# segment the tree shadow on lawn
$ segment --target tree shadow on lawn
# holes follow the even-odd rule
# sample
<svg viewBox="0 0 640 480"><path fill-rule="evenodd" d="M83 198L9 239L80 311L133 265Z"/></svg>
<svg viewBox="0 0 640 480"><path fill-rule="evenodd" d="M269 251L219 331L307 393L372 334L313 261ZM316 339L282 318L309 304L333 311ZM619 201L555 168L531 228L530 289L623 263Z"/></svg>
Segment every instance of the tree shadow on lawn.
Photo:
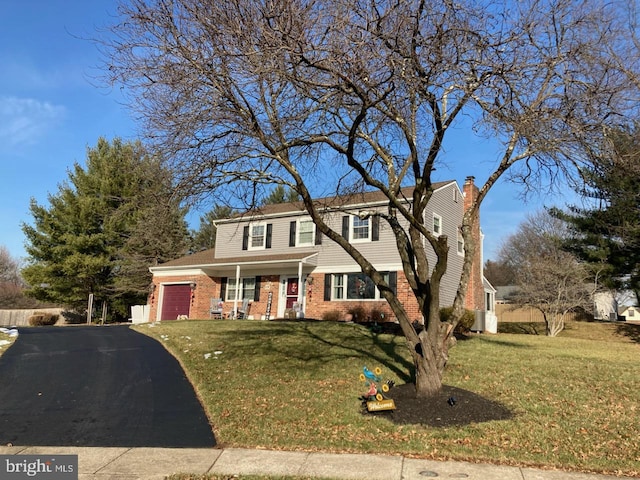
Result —
<svg viewBox="0 0 640 480"><path fill-rule="evenodd" d="M313 339L330 347L338 347L348 349L361 356L371 358L371 369L379 365L394 373L403 382L410 382L414 380L415 370L413 363L404 356L399 350L407 347L405 342L397 342L395 336L391 335L383 335L373 332L369 332L373 345L383 352L384 356L366 348L366 346L359 348L352 345L348 346L344 343L338 343L322 337L308 328L306 328L306 333Z"/></svg>
<svg viewBox="0 0 640 480"><path fill-rule="evenodd" d="M509 420L514 418L514 413L498 402L488 399L469 391L452 386L444 385L437 395L427 398L417 398L414 384L407 383L393 388L385 395L393 399L397 410L377 413L375 415L384 415L395 424L417 424L435 427L462 426L472 424L500 420Z"/></svg>
<svg viewBox="0 0 640 480"><path fill-rule="evenodd" d="M395 424L419 424L434 427L460 426L497 420L510 420L515 415L506 407L498 402L483 397L470 391L444 384L438 395L427 398L417 398L415 387L415 369L413 364L400 350L407 347L404 342L398 342L393 334L382 335L372 331L370 332L372 343L384 354L376 354L364 346L360 348L345 345L346 342L339 344L330 339L324 338L310 328L305 328L305 333L315 340L330 347L347 348L358 354L372 359L370 367L379 365L395 373L403 384L393 387L385 396L393 399L397 407L395 411L376 412L371 414L388 417ZM366 404L363 403L363 412L366 412ZM519 348L523 345L513 344Z"/></svg>
<svg viewBox="0 0 640 480"><path fill-rule="evenodd" d="M626 336L631 340L636 343L640 343L640 324L622 323L617 325L616 332L620 335Z"/></svg>

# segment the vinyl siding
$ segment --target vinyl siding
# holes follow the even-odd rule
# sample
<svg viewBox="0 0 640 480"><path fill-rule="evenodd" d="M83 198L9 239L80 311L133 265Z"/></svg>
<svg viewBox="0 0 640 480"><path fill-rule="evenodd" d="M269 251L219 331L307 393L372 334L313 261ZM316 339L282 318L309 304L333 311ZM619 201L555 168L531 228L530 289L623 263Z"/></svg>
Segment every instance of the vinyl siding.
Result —
<svg viewBox="0 0 640 480"><path fill-rule="evenodd" d="M351 272L360 270L358 265L340 246L323 235L321 245L290 247L290 223L298 218L307 217L302 211L299 215L291 214L264 219L260 218L251 219L247 218L235 222L225 222L218 225L215 258L225 258L261 255L292 253L310 253L319 252L316 272ZM442 282L441 297L441 305L450 305L455 297L462 267L462 257L458 255L456 247L458 228L462 221L463 207L462 195L454 182L435 191L427 207L425 214L425 223L430 230L434 212L442 217L442 234L448 236L449 242L448 270ZM382 218L379 224L379 241L358 242L356 247L374 266L386 270L401 270L401 264L394 235L387 223ZM272 224L271 248L256 250L242 250L243 228L253 221ZM326 215L325 220L332 229L338 233L342 233L342 219L346 212L333 212ZM432 268L435 262L435 253L428 247L428 257ZM454 202L454 189L458 191L458 203ZM362 208L353 209L354 214Z"/></svg>

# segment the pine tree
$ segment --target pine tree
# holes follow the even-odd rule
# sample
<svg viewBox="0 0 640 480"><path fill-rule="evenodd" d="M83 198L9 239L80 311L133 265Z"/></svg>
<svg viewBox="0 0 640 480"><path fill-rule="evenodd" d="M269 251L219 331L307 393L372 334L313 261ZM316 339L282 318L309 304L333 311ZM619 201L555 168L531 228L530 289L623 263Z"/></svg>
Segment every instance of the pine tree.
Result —
<svg viewBox="0 0 640 480"><path fill-rule="evenodd" d="M277 185L271 192L263 201L264 205L287 203L298 201L300 200L300 197L296 191L289 187L288 191L283 185Z"/></svg>
<svg viewBox="0 0 640 480"><path fill-rule="evenodd" d="M640 130L617 130L610 134L612 149L599 155L593 166L583 171L586 187L581 193L594 201L594 206L590 208L570 207L569 212L554 211L555 215L569 222L574 233L572 238L567 244L567 248L592 265L598 273L600 283L614 289L629 289L635 293L636 299L640 299Z"/></svg>
<svg viewBox="0 0 640 480"><path fill-rule="evenodd" d="M36 298L66 305L80 310L86 305L89 294L93 294L98 301L107 303L111 320L127 319L129 306L145 302L151 278L147 267L184 254L187 236L184 212L171 197L171 177L158 160L149 156L140 143L125 143L117 138L111 143L101 138L95 148L88 148L86 168L76 163L70 172L68 180L60 185L57 194L48 196L49 206L42 206L32 199L30 209L33 219L33 225L22 225L27 239L28 266L22 272L30 287L29 293Z"/></svg>

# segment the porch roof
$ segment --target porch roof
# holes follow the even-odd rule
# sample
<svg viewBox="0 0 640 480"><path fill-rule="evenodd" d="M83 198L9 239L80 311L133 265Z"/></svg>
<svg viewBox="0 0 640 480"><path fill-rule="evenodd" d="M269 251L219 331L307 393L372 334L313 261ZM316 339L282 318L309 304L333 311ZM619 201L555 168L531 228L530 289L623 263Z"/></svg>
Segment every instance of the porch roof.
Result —
<svg viewBox="0 0 640 480"><path fill-rule="evenodd" d="M153 273L158 272L169 272L173 270L181 270L195 268L206 270L206 269L230 267L243 266L250 266L294 264L301 263L312 265L317 265L317 260L318 252L289 253L285 254L257 255L219 258L215 258L215 249L209 249L179 258L148 269Z"/></svg>

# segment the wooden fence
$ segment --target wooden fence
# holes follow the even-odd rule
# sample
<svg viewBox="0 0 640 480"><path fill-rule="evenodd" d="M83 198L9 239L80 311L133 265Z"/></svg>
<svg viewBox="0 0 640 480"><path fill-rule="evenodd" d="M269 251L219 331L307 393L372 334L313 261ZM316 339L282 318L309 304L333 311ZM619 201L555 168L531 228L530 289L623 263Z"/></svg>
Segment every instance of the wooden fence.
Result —
<svg viewBox="0 0 640 480"><path fill-rule="evenodd" d="M64 319L61 314L64 310L60 308L47 308L45 309L33 309L11 310L0 310L0 326L6 327L13 326L28 326L28 318L32 315L38 313L51 313L60 315L58 322L58 324L64 324Z"/></svg>
<svg viewBox="0 0 640 480"><path fill-rule="evenodd" d="M495 312L499 323L502 322L524 322L531 323L544 322L544 318L542 314L539 310L529 307L518 307L517 305L507 304L496 304L496 310ZM567 321L584 320L589 318L584 313L578 312L569 312L564 319Z"/></svg>

